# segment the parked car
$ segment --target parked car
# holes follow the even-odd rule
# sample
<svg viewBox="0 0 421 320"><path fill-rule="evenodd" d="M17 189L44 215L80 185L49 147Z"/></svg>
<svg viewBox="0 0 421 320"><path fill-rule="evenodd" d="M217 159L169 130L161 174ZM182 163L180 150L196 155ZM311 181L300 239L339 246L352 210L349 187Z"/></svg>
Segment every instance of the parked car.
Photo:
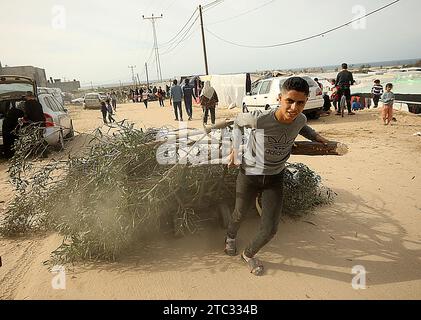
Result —
<svg viewBox="0 0 421 320"><path fill-rule="evenodd" d="M251 93L243 98L243 112L248 112L257 109L268 110L279 106L279 102L278 98L280 91L280 86L290 77L272 77L274 78L263 79L253 83ZM322 91L315 81L307 75L300 76L307 81L310 87L310 94L309 99L305 107L303 112L310 118L316 119L320 117L320 112L322 109L324 101L322 95Z"/></svg>
<svg viewBox="0 0 421 320"><path fill-rule="evenodd" d="M84 108L87 109L100 109L101 107L101 102L105 100L103 96L102 96L98 93L89 93L85 95L84 100Z"/></svg>
<svg viewBox="0 0 421 320"><path fill-rule="evenodd" d="M38 92L39 94L44 93L48 93L54 96L58 102L64 105L64 95L60 88L56 88L38 87Z"/></svg>
<svg viewBox="0 0 421 320"><path fill-rule="evenodd" d="M44 138L49 145L63 147L64 143L64 138L73 136L74 134L73 123L67 111L59 101L50 93L38 93L36 83L32 78L17 76L0 76L0 146L3 145L2 125L4 116L7 112L11 102L18 104L23 103L23 96L29 91L34 93L40 103L41 103L46 121L46 128L44 134Z"/></svg>
<svg viewBox="0 0 421 320"><path fill-rule="evenodd" d="M85 101L85 97L81 97L79 98L73 99L71 100L71 104L82 105L83 105L84 101Z"/></svg>

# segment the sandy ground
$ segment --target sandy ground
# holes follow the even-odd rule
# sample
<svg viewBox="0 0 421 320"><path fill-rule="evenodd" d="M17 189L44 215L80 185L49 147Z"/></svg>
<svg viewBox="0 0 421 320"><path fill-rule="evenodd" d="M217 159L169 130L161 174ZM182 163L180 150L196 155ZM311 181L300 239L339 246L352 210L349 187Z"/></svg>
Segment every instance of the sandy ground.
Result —
<svg viewBox="0 0 421 320"><path fill-rule="evenodd" d="M51 283L54 276L43 263L60 243L60 237L54 234L23 239L0 239L0 254L4 263L0 270L0 298L5 299L279 299L421 299L421 138L412 135L421 130L421 117L401 112L395 114L398 122L389 127L382 126L377 110L360 111L356 116L341 118L333 115L308 123L327 138L348 144L351 153L343 157L316 157L294 156L290 160L305 163L322 176L324 184L334 190L338 195L333 205L321 208L301 221L282 220L277 236L260 252L267 271L265 276L258 278L250 274L238 257L228 257L223 254L223 230L215 227L204 230L198 234L181 239L166 238L134 249L117 263L94 263L66 267L66 290L53 290ZM147 111L142 104L118 105L117 120L128 119L143 127L170 125L176 125L172 111L169 107L161 108L154 102ZM92 132L102 121L99 111L83 110L79 107L69 107L76 130L81 133ZM0 165L0 202L9 201L13 195L12 189L8 183L7 166L3 161ZM258 217L250 217L243 225L239 235L239 248L243 248L258 227ZM352 267L362 265L367 273L366 290L354 290L352 286ZM82 143L80 135L67 145L66 152L75 152ZM201 109L195 109L195 120L189 126L200 126ZM219 117L228 116L227 111L219 111Z"/></svg>

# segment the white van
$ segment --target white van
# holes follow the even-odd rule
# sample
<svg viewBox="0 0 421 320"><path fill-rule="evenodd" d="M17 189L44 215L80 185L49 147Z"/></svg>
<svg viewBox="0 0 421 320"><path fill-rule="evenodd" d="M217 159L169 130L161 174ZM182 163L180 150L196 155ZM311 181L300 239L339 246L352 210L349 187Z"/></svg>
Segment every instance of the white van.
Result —
<svg viewBox="0 0 421 320"><path fill-rule="evenodd" d="M263 79L253 83L251 93L243 98L243 112L249 112L256 109L266 110L279 107L279 98L280 88L285 81L291 77L272 77L274 78ZM310 95L303 112L310 118L316 119L320 117L320 112L323 106L324 101L322 95L322 91L316 82L308 76L302 75L301 77L308 82L310 89Z"/></svg>

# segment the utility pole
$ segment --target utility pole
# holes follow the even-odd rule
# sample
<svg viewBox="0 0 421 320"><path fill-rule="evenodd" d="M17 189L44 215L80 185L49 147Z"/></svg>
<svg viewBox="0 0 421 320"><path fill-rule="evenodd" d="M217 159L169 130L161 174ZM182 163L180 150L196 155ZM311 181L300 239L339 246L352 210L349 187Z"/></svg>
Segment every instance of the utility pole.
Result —
<svg viewBox="0 0 421 320"><path fill-rule="evenodd" d="M146 75L147 81L147 86L149 89L149 80L148 71L147 62L145 62Z"/></svg>
<svg viewBox="0 0 421 320"><path fill-rule="evenodd" d="M132 80L134 84L135 87L136 85L136 79L134 73L134 68L136 68L136 66L129 66L127 67L131 69L132 76Z"/></svg>
<svg viewBox="0 0 421 320"><path fill-rule="evenodd" d="M151 17L145 17L143 14L142 17L145 20L151 20L153 28L154 42L154 46L155 56L157 71L157 77L161 83L162 81L162 72L160 62L158 44L156 30L155 23L156 21L154 20L163 18L163 17L162 13L160 16L155 17L153 13Z"/></svg>
<svg viewBox="0 0 421 320"><path fill-rule="evenodd" d="M209 73L208 68L207 54L206 49L205 37L204 28L203 20L202 7L203 6L199 5L199 9L201 25L202 38L204 54L205 66L206 71L206 75L210 74Z"/></svg>
<svg viewBox="0 0 421 320"><path fill-rule="evenodd" d="M92 90L94 89L93 86L93 82L91 80L90 84L91 82L91 86Z"/></svg>
<svg viewBox="0 0 421 320"><path fill-rule="evenodd" d="M139 75L137 72L137 80L140 87L141 82L140 81Z"/></svg>

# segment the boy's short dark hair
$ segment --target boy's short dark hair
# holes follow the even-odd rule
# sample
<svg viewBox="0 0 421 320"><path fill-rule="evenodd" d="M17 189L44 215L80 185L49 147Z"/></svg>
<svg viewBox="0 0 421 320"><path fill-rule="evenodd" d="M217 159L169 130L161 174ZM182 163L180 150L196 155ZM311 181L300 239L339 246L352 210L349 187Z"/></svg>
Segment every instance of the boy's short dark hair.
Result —
<svg viewBox="0 0 421 320"><path fill-rule="evenodd" d="M348 67L347 63L343 63L342 65L342 69L348 69Z"/></svg>
<svg viewBox="0 0 421 320"><path fill-rule="evenodd" d="M285 81L280 89L281 89L281 93L283 92L287 92L293 90L304 93L308 97L310 92L309 85L306 80L300 77L292 77L290 78L289 78Z"/></svg>
<svg viewBox="0 0 421 320"><path fill-rule="evenodd" d="M175 85L177 85L177 83L178 83L176 79L173 81L174 86Z"/></svg>
<svg viewBox="0 0 421 320"><path fill-rule="evenodd" d="M379 81L381 80L378 79L374 80L374 82L375 84L379 84L381 82Z"/></svg>
<svg viewBox="0 0 421 320"><path fill-rule="evenodd" d="M386 86L386 88L388 88L392 89L393 88L393 84L391 83L387 83Z"/></svg>

